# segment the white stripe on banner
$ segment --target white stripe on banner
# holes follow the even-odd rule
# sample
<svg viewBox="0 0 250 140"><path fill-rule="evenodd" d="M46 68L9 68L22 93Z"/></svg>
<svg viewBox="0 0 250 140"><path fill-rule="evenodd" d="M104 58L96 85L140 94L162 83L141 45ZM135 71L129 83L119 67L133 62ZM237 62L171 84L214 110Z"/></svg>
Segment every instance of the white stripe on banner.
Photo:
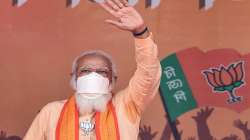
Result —
<svg viewBox="0 0 250 140"><path fill-rule="evenodd" d="M28 0L17 0L16 6L19 7L23 6Z"/></svg>
<svg viewBox="0 0 250 140"><path fill-rule="evenodd" d="M212 8L214 5L215 0L205 0L205 5L204 10L208 10Z"/></svg>
<svg viewBox="0 0 250 140"><path fill-rule="evenodd" d="M150 6L148 6L152 9L153 9L157 8L160 4L161 0L150 0L151 2L150 1Z"/></svg>
<svg viewBox="0 0 250 140"><path fill-rule="evenodd" d="M75 8L80 2L80 0L71 0L70 6L71 8Z"/></svg>
<svg viewBox="0 0 250 140"><path fill-rule="evenodd" d="M138 3L138 0L128 0L129 5L134 6Z"/></svg>

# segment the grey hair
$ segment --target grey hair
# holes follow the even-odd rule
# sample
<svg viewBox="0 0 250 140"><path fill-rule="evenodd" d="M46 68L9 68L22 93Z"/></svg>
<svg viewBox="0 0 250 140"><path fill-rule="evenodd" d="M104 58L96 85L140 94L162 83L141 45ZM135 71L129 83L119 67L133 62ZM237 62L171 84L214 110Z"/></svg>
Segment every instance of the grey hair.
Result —
<svg viewBox="0 0 250 140"><path fill-rule="evenodd" d="M86 56L99 56L103 57L107 60L108 60L111 65L112 72L112 76L111 91L114 87L116 82L117 74L117 72L115 63L113 59L110 55L103 51L99 50L94 50L90 51L87 51L83 52L74 59L72 66L71 78L70 82L70 86L75 90L76 90L76 86L77 74L78 61L82 58Z"/></svg>

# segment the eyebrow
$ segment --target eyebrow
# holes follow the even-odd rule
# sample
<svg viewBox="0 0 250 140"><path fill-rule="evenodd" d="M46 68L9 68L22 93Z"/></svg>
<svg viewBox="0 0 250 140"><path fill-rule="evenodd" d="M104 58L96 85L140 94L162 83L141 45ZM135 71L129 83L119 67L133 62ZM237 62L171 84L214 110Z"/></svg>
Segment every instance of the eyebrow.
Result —
<svg viewBox="0 0 250 140"><path fill-rule="evenodd" d="M92 68L89 66L84 66L77 68L79 69L82 70L80 69ZM99 69L105 69L109 70L109 68L105 66L106 67L96 68Z"/></svg>

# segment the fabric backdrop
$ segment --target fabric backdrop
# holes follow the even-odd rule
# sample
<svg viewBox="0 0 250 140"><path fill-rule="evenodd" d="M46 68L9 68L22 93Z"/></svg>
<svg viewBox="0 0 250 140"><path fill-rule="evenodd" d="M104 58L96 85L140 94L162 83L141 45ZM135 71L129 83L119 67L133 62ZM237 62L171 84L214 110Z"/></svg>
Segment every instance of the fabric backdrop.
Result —
<svg viewBox="0 0 250 140"><path fill-rule="evenodd" d="M80 4L74 8L66 8L66 0L30 0L24 5L19 8L13 7L10 0L2 0L0 3L0 110L0 130L6 131L8 135L16 135L23 137L39 109L47 103L56 100L64 99L70 96L73 92L69 85L71 64L75 56L84 51L94 49L101 49L111 54L117 63L118 71L118 82L115 90L117 91L127 86L129 79L135 70L136 64L134 58L134 52L133 39L131 34L124 32L104 23L104 19L108 18L111 16L97 5L86 0L82 0ZM250 0L216 0L213 7L209 11L199 10L199 0L162 0L159 7L152 9L146 9L144 0L140 0L136 7L143 16L154 35L155 40L159 48L159 58L162 59L170 54L184 50L184 49L196 47L205 52L211 50L225 48L229 48L243 55L249 53L250 37ZM167 122L165 111L159 93L153 102L152 102L143 115L142 125L151 126L151 133L158 132L154 139L160 139ZM190 122L188 126L192 127L189 132L187 128L180 128L183 132L184 137L193 136L197 138L197 134L193 120L189 118L185 122ZM231 133L225 132L225 135L217 135L219 139ZM199 109L193 111L194 115ZM243 134L238 133L243 139ZM147 134L147 131L142 131L143 133ZM219 58L223 59L223 54Z"/></svg>

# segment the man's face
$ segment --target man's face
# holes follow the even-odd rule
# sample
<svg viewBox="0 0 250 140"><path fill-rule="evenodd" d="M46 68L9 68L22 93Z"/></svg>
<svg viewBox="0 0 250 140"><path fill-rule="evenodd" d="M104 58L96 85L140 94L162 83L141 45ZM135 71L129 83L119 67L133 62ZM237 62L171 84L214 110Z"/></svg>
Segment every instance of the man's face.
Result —
<svg viewBox="0 0 250 140"><path fill-rule="evenodd" d="M79 77L87 75L91 73L91 72L95 72L101 75L106 78L108 78L110 83L112 82L112 70L111 65L108 60L101 56L91 55L87 56L85 56L78 60L78 64L76 77L79 78ZM83 97L96 97L96 94L90 93L92 94L87 94L86 92L85 96L81 96L81 94L76 94L76 99L77 105L81 114L83 114L87 112L92 112L93 110L98 111L103 111L106 109L106 105L108 102L112 97L112 95L110 94L106 94L97 98L94 99L94 100L86 98Z"/></svg>
<svg viewBox="0 0 250 140"><path fill-rule="evenodd" d="M92 72L95 72L103 76L104 77L109 79L110 83L112 82L112 74L111 65L108 60L101 56L91 55L90 56L86 56L80 59L78 62L77 74L77 78L88 74Z"/></svg>

